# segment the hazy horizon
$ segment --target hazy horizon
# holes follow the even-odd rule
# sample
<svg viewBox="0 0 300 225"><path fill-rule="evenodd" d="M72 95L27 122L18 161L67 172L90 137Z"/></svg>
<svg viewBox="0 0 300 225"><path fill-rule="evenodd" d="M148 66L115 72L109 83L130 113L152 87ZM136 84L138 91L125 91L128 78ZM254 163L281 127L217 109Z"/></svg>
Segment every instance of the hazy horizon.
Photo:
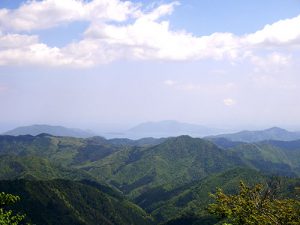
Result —
<svg viewBox="0 0 300 225"><path fill-rule="evenodd" d="M143 122L171 120L230 130L247 130L264 129L276 126L291 130L300 130L300 87L300 3L294 0L239 1L229 0L224 1L198 0L172 1L168 0L148 2L143 1L99 0L82 1L78 0L11 1L3 0L0 5L0 133L24 125L41 124L58 125L96 131L123 131Z"/></svg>
<svg viewBox="0 0 300 225"><path fill-rule="evenodd" d="M49 124L45 123L35 124L24 124L20 125L4 124L4 126L0 124L0 134L9 131L13 130L16 128L38 125L61 126L66 128L77 129L93 133L96 135L98 135L110 138L118 138L124 137L136 139L139 139L139 137L132 136L132 138L125 133L134 128L143 124L154 123L159 123L167 121L170 121L178 123L194 125L198 125L208 129L214 129L213 135L230 133L234 133L242 131L250 131L265 130L276 127L284 129L290 131L295 131L299 132L300 128L296 127L288 127L273 125L275 126L254 126L248 125L237 127L226 127L209 126L201 124L185 122L184 121L168 120L164 120L160 121L147 121L136 124L97 124L93 126L89 127L85 126L80 127L70 126L62 124ZM143 135L140 137L144 137ZM209 136L205 135L203 136Z"/></svg>

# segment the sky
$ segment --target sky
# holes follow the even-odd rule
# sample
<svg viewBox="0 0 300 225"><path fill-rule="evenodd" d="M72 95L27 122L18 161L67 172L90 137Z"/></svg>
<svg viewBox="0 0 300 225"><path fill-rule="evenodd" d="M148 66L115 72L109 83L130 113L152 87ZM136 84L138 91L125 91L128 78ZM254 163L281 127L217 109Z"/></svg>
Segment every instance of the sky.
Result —
<svg viewBox="0 0 300 225"><path fill-rule="evenodd" d="M186 0L178 1L162 0L154 1L88 0L44 0L40 1L0 0L0 132L17 126L35 124L49 124L95 130L122 130L146 121L175 120L219 128L252 129L279 126L293 130L300 130L300 0L251 0Z"/></svg>

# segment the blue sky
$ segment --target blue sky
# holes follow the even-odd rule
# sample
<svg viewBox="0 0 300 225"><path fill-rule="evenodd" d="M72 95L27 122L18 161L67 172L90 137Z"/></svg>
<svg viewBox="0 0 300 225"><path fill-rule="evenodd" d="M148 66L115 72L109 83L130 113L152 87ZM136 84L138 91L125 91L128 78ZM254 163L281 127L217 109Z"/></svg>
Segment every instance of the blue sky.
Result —
<svg viewBox="0 0 300 225"><path fill-rule="evenodd" d="M124 129L144 121L175 120L222 128L250 129L280 126L291 129L300 129L300 107L298 103L300 96L299 58L300 42L300 2L295 0L236 1L232 0L138 1L102 0L81 1L73 0L16 1L2 0L0 4L0 131L20 125L43 123L100 130L111 129Z"/></svg>

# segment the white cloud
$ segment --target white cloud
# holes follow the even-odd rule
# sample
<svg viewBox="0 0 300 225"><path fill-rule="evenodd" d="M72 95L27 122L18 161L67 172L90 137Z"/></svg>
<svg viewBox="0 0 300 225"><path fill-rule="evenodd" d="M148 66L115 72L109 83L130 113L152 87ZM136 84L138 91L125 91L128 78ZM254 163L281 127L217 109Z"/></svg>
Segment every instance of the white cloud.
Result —
<svg viewBox="0 0 300 225"><path fill-rule="evenodd" d="M161 20L163 16L170 15L179 3L175 2L160 5L154 8L149 12L144 12L139 4L128 1L114 0L94 0L90 1L78 0L45 0L43 1L28 1L15 10L0 9L0 48L0 65L10 65L36 64L58 66L69 66L88 67L121 59L140 60L200 60L204 59L221 60L227 60L234 64L246 61L252 63L257 70L265 70L269 68L281 68L290 64L293 58L294 47L282 50L282 46L294 46L300 44L300 16L276 22L252 34L238 36L231 33L216 33L206 36L196 36L183 30L172 30L168 20ZM70 43L61 48L53 48L41 43L36 35L30 35L12 34L12 32L31 31L49 28L62 25L75 21L90 21L81 41ZM198 89L190 85L187 89Z"/></svg>
<svg viewBox="0 0 300 225"><path fill-rule="evenodd" d="M287 55L276 52L273 52L265 56L252 55L252 54L248 56L250 60L250 62L254 64L255 66L255 71L258 72L277 72L291 64L292 59L291 55Z"/></svg>
<svg viewBox="0 0 300 225"><path fill-rule="evenodd" d="M25 46L26 46L38 43L38 38L37 36L29 35L11 34L7 34L9 35L0 35L0 50L5 50L21 48Z"/></svg>
<svg viewBox="0 0 300 225"><path fill-rule="evenodd" d="M249 43L254 44L280 45L293 45L295 44L300 45L300 14L299 16L289 19L281 20L277 22L270 25L266 25L263 29L256 32L247 36L246 39Z"/></svg>
<svg viewBox="0 0 300 225"><path fill-rule="evenodd" d="M236 101L234 99L230 98L227 98L223 100L223 104L226 106L232 106L236 104Z"/></svg>
<svg viewBox="0 0 300 225"><path fill-rule="evenodd" d="M35 65L56 66L69 65L78 66L82 67L87 66L87 61L81 61L81 59L75 57L71 54L67 54L66 50L55 47L50 47L45 44L39 42L38 37L29 35L8 34L0 36L0 65Z"/></svg>
<svg viewBox="0 0 300 225"><path fill-rule="evenodd" d="M129 15L136 13L137 7L136 5L128 1L112 0L94 0L90 2L82 0L52 0L36 1L32 0L26 2L17 9L13 10L3 9L0 10L0 30L5 31L30 31L40 29L45 29L76 21L80 21L84 20L89 21L105 21L109 20L118 21L125 21Z"/></svg>

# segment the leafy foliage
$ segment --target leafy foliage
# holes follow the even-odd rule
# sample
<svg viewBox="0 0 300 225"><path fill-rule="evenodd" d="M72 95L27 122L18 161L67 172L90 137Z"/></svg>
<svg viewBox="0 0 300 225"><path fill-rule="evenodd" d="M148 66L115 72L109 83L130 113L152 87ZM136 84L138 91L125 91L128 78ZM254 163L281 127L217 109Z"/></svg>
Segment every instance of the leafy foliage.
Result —
<svg viewBox="0 0 300 225"><path fill-rule="evenodd" d="M11 194L7 194L3 192L0 192L0 224L3 225L17 225L24 220L25 216L25 215L18 214L14 214L12 210L8 210L4 208L15 203L21 199L17 196Z"/></svg>
<svg viewBox="0 0 300 225"><path fill-rule="evenodd" d="M265 189L262 184L258 184L253 187L249 187L242 182L240 184L240 192L236 195L227 195L219 188L216 193L211 195L217 202L212 204L208 207L210 212L222 218L227 218L226 222L236 225L252 225L256 224L265 225L295 225L300 224L300 201L293 199L276 199L275 194L276 188L273 187Z"/></svg>

